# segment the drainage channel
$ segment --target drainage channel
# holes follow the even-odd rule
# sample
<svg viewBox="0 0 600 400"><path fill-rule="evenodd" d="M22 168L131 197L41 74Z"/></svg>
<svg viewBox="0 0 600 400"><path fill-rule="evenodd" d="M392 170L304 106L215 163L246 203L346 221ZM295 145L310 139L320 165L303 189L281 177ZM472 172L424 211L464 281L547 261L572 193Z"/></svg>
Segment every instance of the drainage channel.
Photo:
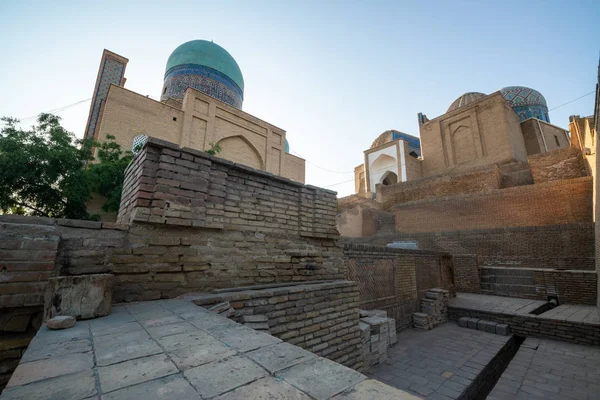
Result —
<svg viewBox="0 0 600 400"><path fill-rule="evenodd" d="M458 399L463 400L481 400L486 398L498 381L518 351L525 338L513 335L463 392Z"/></svg>

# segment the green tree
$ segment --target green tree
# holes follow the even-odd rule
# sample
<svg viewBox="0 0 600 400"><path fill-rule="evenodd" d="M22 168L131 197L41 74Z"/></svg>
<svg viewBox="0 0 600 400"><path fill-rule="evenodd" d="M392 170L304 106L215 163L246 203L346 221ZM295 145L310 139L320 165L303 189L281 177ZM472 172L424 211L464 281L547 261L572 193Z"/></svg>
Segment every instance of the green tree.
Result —
<svg viewBox="0 0 600 400"><path fill-rule="evenodd" d="M89 197L90 191L83 165L90 157L92 145L91 141L77 141L74 136L60 125L60 118L50 114L40 114L35 125L29 130L24 130L18 127L18 120L11 118L2 118L4 125L0 131L0 210L4 213L24 213L40 216L83 219L88 218L85 203Z"/></svg>
<svg viewBox="0 0 600 400"><path fill-rule="evenodd" d="M91 191L99 194L107 198L102 208L106 212L118 211L120 203L124 177L124 172L127 166L133 158L133 153L128 151L123 151L120 145L115 142L115 137L111 135L106 135L106 141L95 144L97 150L96 155L98 162L89 165L86 171L86 174Z"/></svg>

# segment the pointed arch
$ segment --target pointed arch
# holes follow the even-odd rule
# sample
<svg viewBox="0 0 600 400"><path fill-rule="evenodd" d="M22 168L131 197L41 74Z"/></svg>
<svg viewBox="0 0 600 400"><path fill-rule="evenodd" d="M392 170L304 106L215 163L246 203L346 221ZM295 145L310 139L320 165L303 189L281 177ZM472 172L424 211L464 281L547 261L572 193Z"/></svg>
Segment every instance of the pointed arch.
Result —
<svg viewBox="0 0 600 400"><path fill-rule="evenodd" d="M220 140L216 143L221 147L221 150L218 154L218 156L234 162L246 165L259 170L264 170L264 161L259 152L250 141L248 141L244 136L238 135L236 136L231 136Z"/></svg>

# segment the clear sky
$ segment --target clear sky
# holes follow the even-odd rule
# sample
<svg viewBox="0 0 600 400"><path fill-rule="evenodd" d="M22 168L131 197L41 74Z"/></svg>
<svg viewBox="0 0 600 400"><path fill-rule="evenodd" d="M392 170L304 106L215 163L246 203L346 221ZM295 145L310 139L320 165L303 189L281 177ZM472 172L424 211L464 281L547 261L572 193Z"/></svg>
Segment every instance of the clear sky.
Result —
<svg viewBox="0 0 600 400"><path fill-rule="evenodd" d="M424 112L430 119L444 113L453 100L468 90L491 93L505 86L522 85L538 89L546 98L550 109L595 90L600 42L600 1L399 1L291 1L224 1L72 1L0 1L0 115L24 118L91 98L103 48L129 58L126 88L158 99L168 56L181 43L195 39L213 40L230 52L240 65L246 83L243 110L286 130L292 151L307 159L307 183L338 190L340 197L354 192L353 169L363 161L363 152L382 131L392 128L418 136L417 112ZM551 123L567 128L569 114L589 115L593 113L593 94L550 112ZM58 112L66 127L82 137L90 101Z"/></svg>

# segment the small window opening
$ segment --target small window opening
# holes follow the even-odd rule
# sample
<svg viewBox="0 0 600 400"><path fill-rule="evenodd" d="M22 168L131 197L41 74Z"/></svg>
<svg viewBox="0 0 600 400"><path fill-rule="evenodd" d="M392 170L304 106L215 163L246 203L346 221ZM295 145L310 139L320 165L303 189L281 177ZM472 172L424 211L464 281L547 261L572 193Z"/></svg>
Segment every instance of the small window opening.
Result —
<svg viewBox="0 0 600 400"><path fill-rule="evenodd" d="M173 121L177 121L177 118L175 117L173 117Z"/></svg>
<svg viewBox="0 0 600 400"><path fill-rule="evenodd" d="M167 89L166 85L163 91L163 94L166 94Z"/></svg>
<svg viewBox="0 0 600 400"><path fill-rule="evenodd" d="M555 135L554 134L556 144L559 148L560 147L560 143L558 137Z"/></svg>

